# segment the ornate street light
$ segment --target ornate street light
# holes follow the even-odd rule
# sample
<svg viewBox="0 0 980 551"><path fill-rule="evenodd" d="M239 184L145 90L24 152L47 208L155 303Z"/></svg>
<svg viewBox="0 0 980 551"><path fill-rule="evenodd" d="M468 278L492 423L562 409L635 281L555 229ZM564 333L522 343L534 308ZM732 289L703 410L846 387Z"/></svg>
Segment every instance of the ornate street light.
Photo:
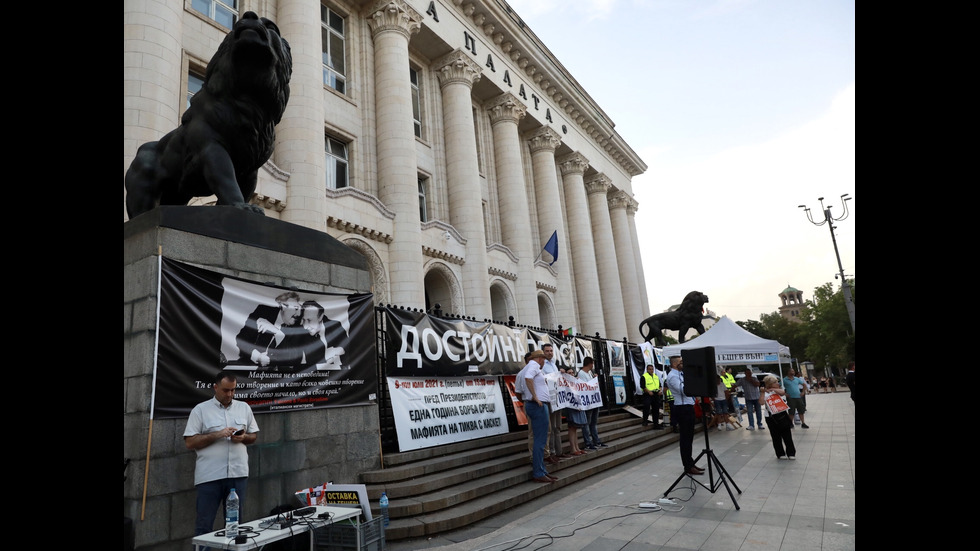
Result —
<svg viewBox="0 0 980 551"><path fill-rule="evenodd" d="M839 269L839 273L842 284L842 288L845 305L849 318L852 329L856 334L855 325L855 308L849 283L845 276L841 262L834 232L836 228L833 223L847 218L849 213L846 201L851 200L847 193L841 195L844 214L837 218L833 218L830 211L831 206L824 207L823 202L824 197L819 197L820 204L824 219L818 223L814 221L809 208L804 205L799 205L799 208L803 208L810 222L817 226L828 224L834 247L836 257Z"/></svg>

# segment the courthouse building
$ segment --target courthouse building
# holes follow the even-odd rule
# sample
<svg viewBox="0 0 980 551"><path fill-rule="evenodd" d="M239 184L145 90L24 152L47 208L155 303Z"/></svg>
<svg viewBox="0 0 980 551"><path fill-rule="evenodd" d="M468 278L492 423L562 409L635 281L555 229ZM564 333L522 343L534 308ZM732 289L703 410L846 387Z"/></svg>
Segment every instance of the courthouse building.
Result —
<svg viewBox="0 0 980 551"><path fill-rule="evenodd" d="M615 129L609 117L504 0L124 0L124 175L140 145L175 129L194 92L200 89L208 62L235 21L249 10L274 21L291 47L293 65L288 106L276 130L275 152L260 172L252 203L263 207L267 216L325 232L365 256L370 269L376 303L429 310L439 303L442 312L482 320L508 321L548 329L575 327L581 333L640 342L639 323L650 314L634 219L638 208L630 180L648 168ZM554 233L557 237L557 260L543 250ZM205 209L214 197L192 201ZM629 75L610 75L627 86Z"/></svg>

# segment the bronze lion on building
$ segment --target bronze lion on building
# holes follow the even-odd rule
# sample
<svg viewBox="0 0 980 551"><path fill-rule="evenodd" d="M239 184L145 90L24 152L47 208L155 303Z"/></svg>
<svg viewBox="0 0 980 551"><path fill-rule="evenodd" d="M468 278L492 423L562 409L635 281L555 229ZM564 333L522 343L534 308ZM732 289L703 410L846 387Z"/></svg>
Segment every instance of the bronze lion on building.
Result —
<svg viewBox="0 0 980 551"><path fill-rule="evenodd" d="M194 95L177 128L160 139L141 145L125 176L127 213L133 218L160 205L185 205L194 197L216 196L218 205L228 205L265 215L263 209L248 202L257 184L258 169L272 156L275 140L275 127L281 119L288 101L292 62L290 47L273 21L259 17L253 12L245 12L227 35L208 64L201 90Z"/></svg>
<svg viewBox="0 0 980 551"><path fill-rule="evenodd" d="M708 296L698 291L691 291L684 298L681 304L676 310L653 315L641 322L639 326L640 333L646 343L654 339L657 346L667 346L663 335L662 330L676 330L679 334L678 339L680 343L685 342L687 332L692 328L697 330L702 335L705 331L702 321L704 317L702 313L704 304L708 302Z"/></svg>

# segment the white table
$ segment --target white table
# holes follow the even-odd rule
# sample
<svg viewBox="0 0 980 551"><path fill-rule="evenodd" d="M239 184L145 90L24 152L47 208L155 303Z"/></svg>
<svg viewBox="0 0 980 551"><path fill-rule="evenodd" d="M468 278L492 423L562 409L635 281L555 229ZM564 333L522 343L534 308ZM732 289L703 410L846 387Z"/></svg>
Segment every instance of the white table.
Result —
<svg viewBox="0 0 980 551"><path fill-rule="evenodd" d="M239 534L243 534L242 528L251 528L251 530L243 533L247 536L247 543L235 544L233 540L223 535L223 530L194 537L192 541L195 551L207 547L214 549L237 550L258 549L267 544L303 533L309 533L310 551L314 551L314 542L312 529L322 527L332 523L336 523L353 519L355 525L359 524L360 508L329 506L315 506L317 510L312 514L302 517L297 517L297 523L282 529L266 528L259 528L259 524L265 520L284 516L286 514L268 516L239 525ZM325 512L331 513L330 518L318 518L318 515ZM220 537L216 536L217 533L222 533Z"/></svg>

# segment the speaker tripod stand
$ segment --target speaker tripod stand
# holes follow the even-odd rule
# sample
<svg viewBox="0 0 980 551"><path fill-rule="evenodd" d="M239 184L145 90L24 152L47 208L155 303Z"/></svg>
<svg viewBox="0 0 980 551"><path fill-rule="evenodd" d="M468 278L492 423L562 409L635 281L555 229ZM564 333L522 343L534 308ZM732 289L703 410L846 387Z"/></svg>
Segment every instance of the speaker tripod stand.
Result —
<svg viewBox="0 0 980 551"><path fill-rule="evenodd" d="M736 510L741 510L729 484L729 480L734 488L741 494L742 493L732 478L710 448L709 439L709 431L705 420L709 412L705 411L702 415L702 425L704 429L705 447L694 461L695 465L702 457L707 456L707 471L710 483L706 486L697 479L686 471L679 476L663 495L665 498L685 476L690 477L692 481L706 489L712 493L715 493L723 483L735 506ZM718 478L716 481L713 466L718 470Z"/></svg>

